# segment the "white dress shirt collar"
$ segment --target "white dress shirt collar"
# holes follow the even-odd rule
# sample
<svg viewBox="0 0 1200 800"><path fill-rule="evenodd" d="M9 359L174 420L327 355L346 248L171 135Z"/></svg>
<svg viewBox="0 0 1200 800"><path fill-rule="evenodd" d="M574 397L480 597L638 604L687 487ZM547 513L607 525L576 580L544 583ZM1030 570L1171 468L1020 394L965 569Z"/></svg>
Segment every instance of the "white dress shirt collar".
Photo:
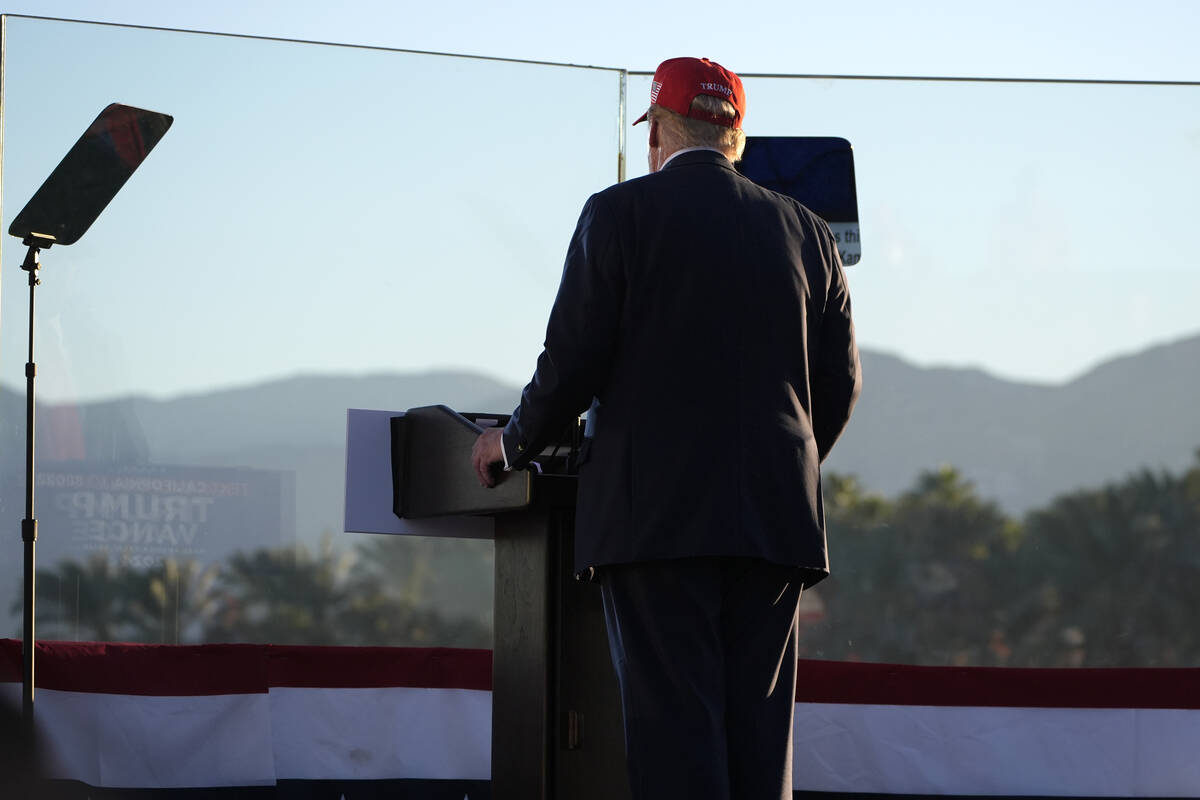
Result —
<svg viewBox="0 0 1200 800"><path fill-rule="evenodd" d="M663 163L660 167L659 172L663 169L674 159L678 156L687 153L701 151L709 151L717 153L723 156L726 156L721 150L711 147L699 146L680 149L671 154Z"/></svg>

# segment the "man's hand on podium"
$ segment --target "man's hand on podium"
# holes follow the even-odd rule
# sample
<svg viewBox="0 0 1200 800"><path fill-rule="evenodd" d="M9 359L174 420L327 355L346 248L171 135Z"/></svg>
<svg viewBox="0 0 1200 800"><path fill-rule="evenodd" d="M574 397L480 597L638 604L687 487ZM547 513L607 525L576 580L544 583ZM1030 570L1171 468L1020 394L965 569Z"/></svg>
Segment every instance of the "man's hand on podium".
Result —
<svg viewBox="0 0 1200 800"><path fill-rule="evenodd" d="M499 470L494 467L497 465L504 466L504 456L502 448L502 441L503 429L498 427L486 429L479 437L473 447L472 454L473 465L482 485L489 488L495 486Z"/></svg>

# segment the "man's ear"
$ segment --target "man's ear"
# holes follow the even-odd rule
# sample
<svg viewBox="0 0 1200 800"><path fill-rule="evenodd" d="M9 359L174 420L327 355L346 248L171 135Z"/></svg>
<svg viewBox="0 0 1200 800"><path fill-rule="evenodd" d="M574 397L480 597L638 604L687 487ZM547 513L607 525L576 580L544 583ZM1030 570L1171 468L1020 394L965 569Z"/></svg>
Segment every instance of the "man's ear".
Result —
<svg viewBox="0 0 1200 800"><path fill-rule="evenodd" d="M652 148L659 146L659 127L657 122L652 119L647 120L649 126L648 135L648 146Z"/></svg>

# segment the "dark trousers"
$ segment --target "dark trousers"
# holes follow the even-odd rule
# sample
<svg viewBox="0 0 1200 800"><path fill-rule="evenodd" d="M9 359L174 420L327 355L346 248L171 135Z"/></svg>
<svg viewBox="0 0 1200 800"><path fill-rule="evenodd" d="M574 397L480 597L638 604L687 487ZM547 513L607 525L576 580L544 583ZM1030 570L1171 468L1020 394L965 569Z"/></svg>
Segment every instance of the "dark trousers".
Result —
<svg viewBox="0 0 1200 800"><path fill-rule="evenodd" d="M798 604L802 588L799 570L756 559L734 558L694 558L607 566L599 572L611 654L619 681L624 717L627 761L633 800L791 800L792 724L795 700Z"/></svg>

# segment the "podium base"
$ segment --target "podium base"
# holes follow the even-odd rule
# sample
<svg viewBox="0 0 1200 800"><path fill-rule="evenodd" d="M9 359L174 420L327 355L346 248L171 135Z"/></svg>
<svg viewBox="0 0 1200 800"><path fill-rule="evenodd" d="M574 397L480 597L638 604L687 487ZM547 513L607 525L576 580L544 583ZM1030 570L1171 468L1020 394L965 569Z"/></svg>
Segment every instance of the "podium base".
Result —
<svg viewBox="0 0 1200 800"><path fill-rule="evenodd" d="M544 476L535 479L533 504L529 509L496 515L492 749L492 796L497 800L623 800L630 796L625 763L623 727L617 680L610 660L599 585L573 579L573 550L575 478Z"/></svg>

